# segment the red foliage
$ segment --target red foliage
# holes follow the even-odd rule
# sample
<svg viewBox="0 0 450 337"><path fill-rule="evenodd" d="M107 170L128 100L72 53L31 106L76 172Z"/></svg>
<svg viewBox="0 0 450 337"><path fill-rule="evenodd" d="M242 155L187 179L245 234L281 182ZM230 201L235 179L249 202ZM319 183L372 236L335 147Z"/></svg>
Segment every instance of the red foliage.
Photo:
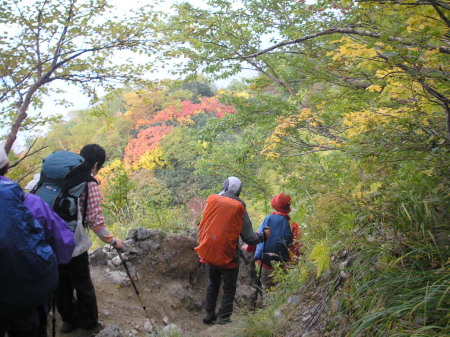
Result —
<svg viewBox="0 0 450 337"><path fill-rule="evenodd" d="M137 138L130 140L125 150L125 160L132 164L136 163L143 154L156 147L163 136L169 134L172 130L174 126L168 126L164 124L160 125L154 126L155 123L168 122L166 121L178 122L189 116L195 115L201 113L215 113L217 118L221 118L228 114L236 112L232 106L220 104L217 98L211 97L212 98L203 97L200 103L194 103L190 101L182 101L180 106L171 106L155 114L153 118L149 119L140 119L136 121L135 129L140 130Z"/></svg>
<svg viewBox="0 0 450 337"><path fill-rule="evenodd" d="M141 127L151 125L153 122L150 120L144 119L140 119L136 121L135 126L134 125L135 130L139 130Z"/></svg>
<svg viewBox="0 0 450 337"><path fill-rule="evenodd" d="M226 114L235 112L232 106L220 104L217 98L211 98L203 97L200 103L194 103L190 101L185 101L181 102L181 107L177 107L171 106L157 113L153 119L153 122L169 121L178 121L189 116L195 115L200 113L204 113L208 112L215 113L217 118L222 118Z"/></svg>
<svg viewBox="0 0 450 337"><path fill-rule="evenodd" d="M143 154L152 149L156 148L159 142L163 136L169 134L172 130L174 126L168 126L164 124L157 126L153 126L146 129L140 131L137 138L130 140L125 150L125 161L126 161L132 164L136 163Z"/></svg>
<svg viewBox="0 0 450 337"><path fill-rule="evenodd" d="M175 108L172 106L169 107L161 111L156 114L152 121L155 123L156 122L167 121L171 121L175 119L175 116L177 112Z"/></svg>

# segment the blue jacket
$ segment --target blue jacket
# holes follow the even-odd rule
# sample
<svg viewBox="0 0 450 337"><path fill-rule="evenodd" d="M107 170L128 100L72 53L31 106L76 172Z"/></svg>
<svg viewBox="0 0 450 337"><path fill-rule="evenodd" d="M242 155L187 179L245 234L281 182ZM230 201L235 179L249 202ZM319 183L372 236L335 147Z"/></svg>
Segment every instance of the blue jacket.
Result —
<svg viewBox="0 0 450 337"><path fill-rule="evenodd" d="M1 175L0 181L8 184L4 186L12 191L8 200L2 200L3 205L8 212L4 210L0 214L0 219L4 220L4 217L15 217L16 213L22 217L22 222L18 221L18 226L23 222L29 221L24 216L33 217L36 222L35 224L36 230L43 230L46 243L49 245L57 260L61 265L70 261L75 245L73 234L68 226L45 202L35 195L25 195L18 184ZM0 316L0 331L26 331L35 328L40 321L38 307L34 307L13 318L5 319ZM50 306L50 299L43 304L46 312L48 313ZM15 207L8 207L4 205L8 202ZM24 235L24 244L28 238ZM28 209L28 213L23 209Z"/></svg>
<svg viewBox="0 0 450 337"><path fill-rule="evenodd" d="M264 251L264 258L262 255L263 253L264 243L259 243L257 246L254 259L261 261L264 265L271 266L273 262L285 262L289 260L289 247L293 240L293 236L290 224L288 219L286 216L278 214L269 214L264 220L257 231L261 233L266 226L270 227L271 231L271 235L269 239L267 239Z"/></svg>

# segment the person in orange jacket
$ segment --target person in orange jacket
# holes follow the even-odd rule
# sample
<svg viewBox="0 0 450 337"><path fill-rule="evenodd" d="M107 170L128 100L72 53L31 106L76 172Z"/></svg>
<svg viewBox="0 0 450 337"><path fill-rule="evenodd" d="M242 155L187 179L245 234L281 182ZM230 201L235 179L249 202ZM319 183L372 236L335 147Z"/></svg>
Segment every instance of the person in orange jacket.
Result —
<svg viewBox="0 0 450 337"><path fill-rule="evenodd" d="M232 313L239 269L238 258L238 249L239 237L248 244L256 244L270 237L270 230L266 230L259 233L254 232L243 200L239 198L243 183L236 177L228 177L223 184L223 190L218 194L210 195L201 220L198 234L199 244L195 249L200 258L200 262L204 263L208 278L208 282L204 304L205 314L203 318L203 323L208 324L214 323L219 324L229 323ZM216 305L222 281L223 289L222 301L219 309L216 314Z"/></svg>

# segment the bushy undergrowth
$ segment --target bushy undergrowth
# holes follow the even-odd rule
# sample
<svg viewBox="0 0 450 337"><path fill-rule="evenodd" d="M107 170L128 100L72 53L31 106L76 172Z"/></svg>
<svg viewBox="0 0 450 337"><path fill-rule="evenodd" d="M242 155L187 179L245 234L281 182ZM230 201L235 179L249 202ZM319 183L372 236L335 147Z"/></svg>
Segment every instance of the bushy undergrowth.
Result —
<svg viewBox="0 0 450 337"><path fill-rule="evenodd" d="M166 232L183 234L188 235L194 235L196 228L192 224L191 214L186 207L163 207L137 200L133 200L120 209L111 207L109 208L104 207L105 222L109 230L117 237L125 240L128 233L131 229L141 228L160 229ZM90 235L93 242L92 250L100 247L104 245L91 230Z"/></svg>
<svg viewBox="0 0 450 337"><path fill-rule="evenodd" d="M437 168L431 171L423 164L403 162L371 171L370 166L365 169L359 181L350 179L338 181L326 191L320 191L308 200L311 204L310 211L302 221L306 224L305 234L301 240L304 245L305 256L287 274L279 273L280 282L271 295L266 297L265 308L241 317L235 336L296 336L309 331L319 331L324 336L446 336L450 333L450 292L448 188L448 178ZM322 305L326 307L312 325L304 324L309 321L307 307L318 307ZM300 296L299 301L291 305L286 305L290 296Z"/></svg>

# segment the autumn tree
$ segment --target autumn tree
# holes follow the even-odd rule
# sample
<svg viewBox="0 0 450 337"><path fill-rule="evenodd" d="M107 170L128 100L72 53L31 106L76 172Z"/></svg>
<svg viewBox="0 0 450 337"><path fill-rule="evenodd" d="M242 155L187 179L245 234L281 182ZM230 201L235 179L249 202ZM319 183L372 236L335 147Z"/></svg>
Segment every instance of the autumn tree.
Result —
<svg viewBox="0 0 450 337"><path fill-rule="evenodd" d="M450 50L445 36L449 28L448 5L443 1L418 2L365 1L354 3L350 1L320 1L312 5L299 1L246 0L233 7L233 1L211 1L209 7L199 9L186 2L177 6L177 15L172 17L170 27L174 34L170 36L174 43L179 43L178 52L190 60L183 64L180 71L194 71L198 68L219 78L235 74L246 68L257 70L267 80L266 87L271 84L289 94L299 110L303 108L325 107L322 102L338 107L335 101L348 98L351 106L375 100L382 106L391 98L400 106L408 95L412 98L406 102L426 110L435 110L446 118L443 130L438 127L429 131L429 135L436 133L449 142L449 119L448 63ZM329 131L335 135L343 130L334 130L335 121L330 120L330 125L322 125L314 130L322 138ZM320 98L314 94L320 86L329 90L318 90L327 93ZM304 151L308 152L315 144L306 142ZM370 96L370 91L380 94ZM386 20L387 15L393 19Z"/></svg>
<svg viewBox="0 0 450 337"><path fill-rule="evenodd" d="M162 138L160 145L163 151L163 158L166 166L156 168L155 175L166 186L166 190L172 195L172 202L176 204L184 204L203 191L215 185L211 178L213 175L199 175L195 174L195 167L194 163L198 160L201 152L201 145L196 140L196 138L189 134L189 128L176 127L170 135Z"/></svg>
<svg viewBox="0 0 450 337"><path fill-rule="evenodd" d="M155 150L163 136L167 135L172 132L173 128L177 126L195 126L194 116L201 114L211 114L217 118L221 118L228 114L234 113L233 107L229 105L221 104L217 97L203 97L199 103L194 103L190 101L182 101L172 105L160 111L155 112L151 111L147 111L148 119L141 119L137 121L135 127L138 132L137 137L130 140L125 150L125 159L132 164L137 163L144 154L149 151ZM151 158L155 158L156 153L152 152Z"/></svg>
<svg viewBox="0 0 450 337"><path fill-rule="evenodd" d="M434 251L447 251L441 238L449 235L443 224L448 217L449 117L449 7L446 1L347 1L325 0L309 4L303 1L244 0L240 1L213 0L201 9L187 3L180 4L168 27L178 52L189 60L178 69L193 72L200 70L218 78L236 74L246 68L257 70L260 75L249 83L248 97L229 97L227 102L238 111L226 125L211 123L202 131L208 141L204 156L196 163L197 169L206 172L233 171L262 182L251 186L253 196L259 185L269 192L278 189L293 191L293 198L303 211L307 235L307 259L315 265L318 273L330 273L330 255L356 250L351 277L348 281L350 298L338 314L351 320L351 325L343 327L348 335L375 335L381 331L438 334L448 330L447 322L439 315L441 293L430 300L428 284L433 283L433 291L446 288L444 278L447 255L434 258ZM289 282L310 271L305 262L289 278ZM363 297L369 292L381 300L373 303L373 296ZM414 323L423 319L428 321L419 327ZM411 318L407 323L399 316ZM381 260L384 265L374 268ZM429 242L437 243L429 248Z"/></svg>
<svg viewBox="0 0 450 337"><path fill-rule="evenodd" d="M29 1L16 0L2 2L0 12L1 38L0 54L3 60L0 66L1 82L0 90L1 110L1 126L10 128L4 148L9 151L19 132L47 122L49 118L38 111L42 107L42 97L60 91L56 83L64 82L78 86L91 98L96 99L96 90L99 86L112 87L117 83L122 84L138 81L149 70L150 62L140 63L125 57L124 51L142 52L144 47L147 54L155 51L152 37L154 33L153 25L156 15L150 7L146 6L119 19L112 14L112 6L102 0L87 1L67 0L48 1L44 0ZM35 115L29 116L30 106L39 112ZM114 57L121 55L120 59Z"/></svg>
<svg viewBox="0 0 450 337"><path fill-rule="evenodd" d="M124 94L124 101L126 104L126 108L127 108L125 116L134 124L138 123L141 120L147 119L151 119L153 115L159 111L164 108L164 103L167 101L166 90L162 88L153 89L149 88L147 89L141 89L133 91L128 92Z"/></svg>

